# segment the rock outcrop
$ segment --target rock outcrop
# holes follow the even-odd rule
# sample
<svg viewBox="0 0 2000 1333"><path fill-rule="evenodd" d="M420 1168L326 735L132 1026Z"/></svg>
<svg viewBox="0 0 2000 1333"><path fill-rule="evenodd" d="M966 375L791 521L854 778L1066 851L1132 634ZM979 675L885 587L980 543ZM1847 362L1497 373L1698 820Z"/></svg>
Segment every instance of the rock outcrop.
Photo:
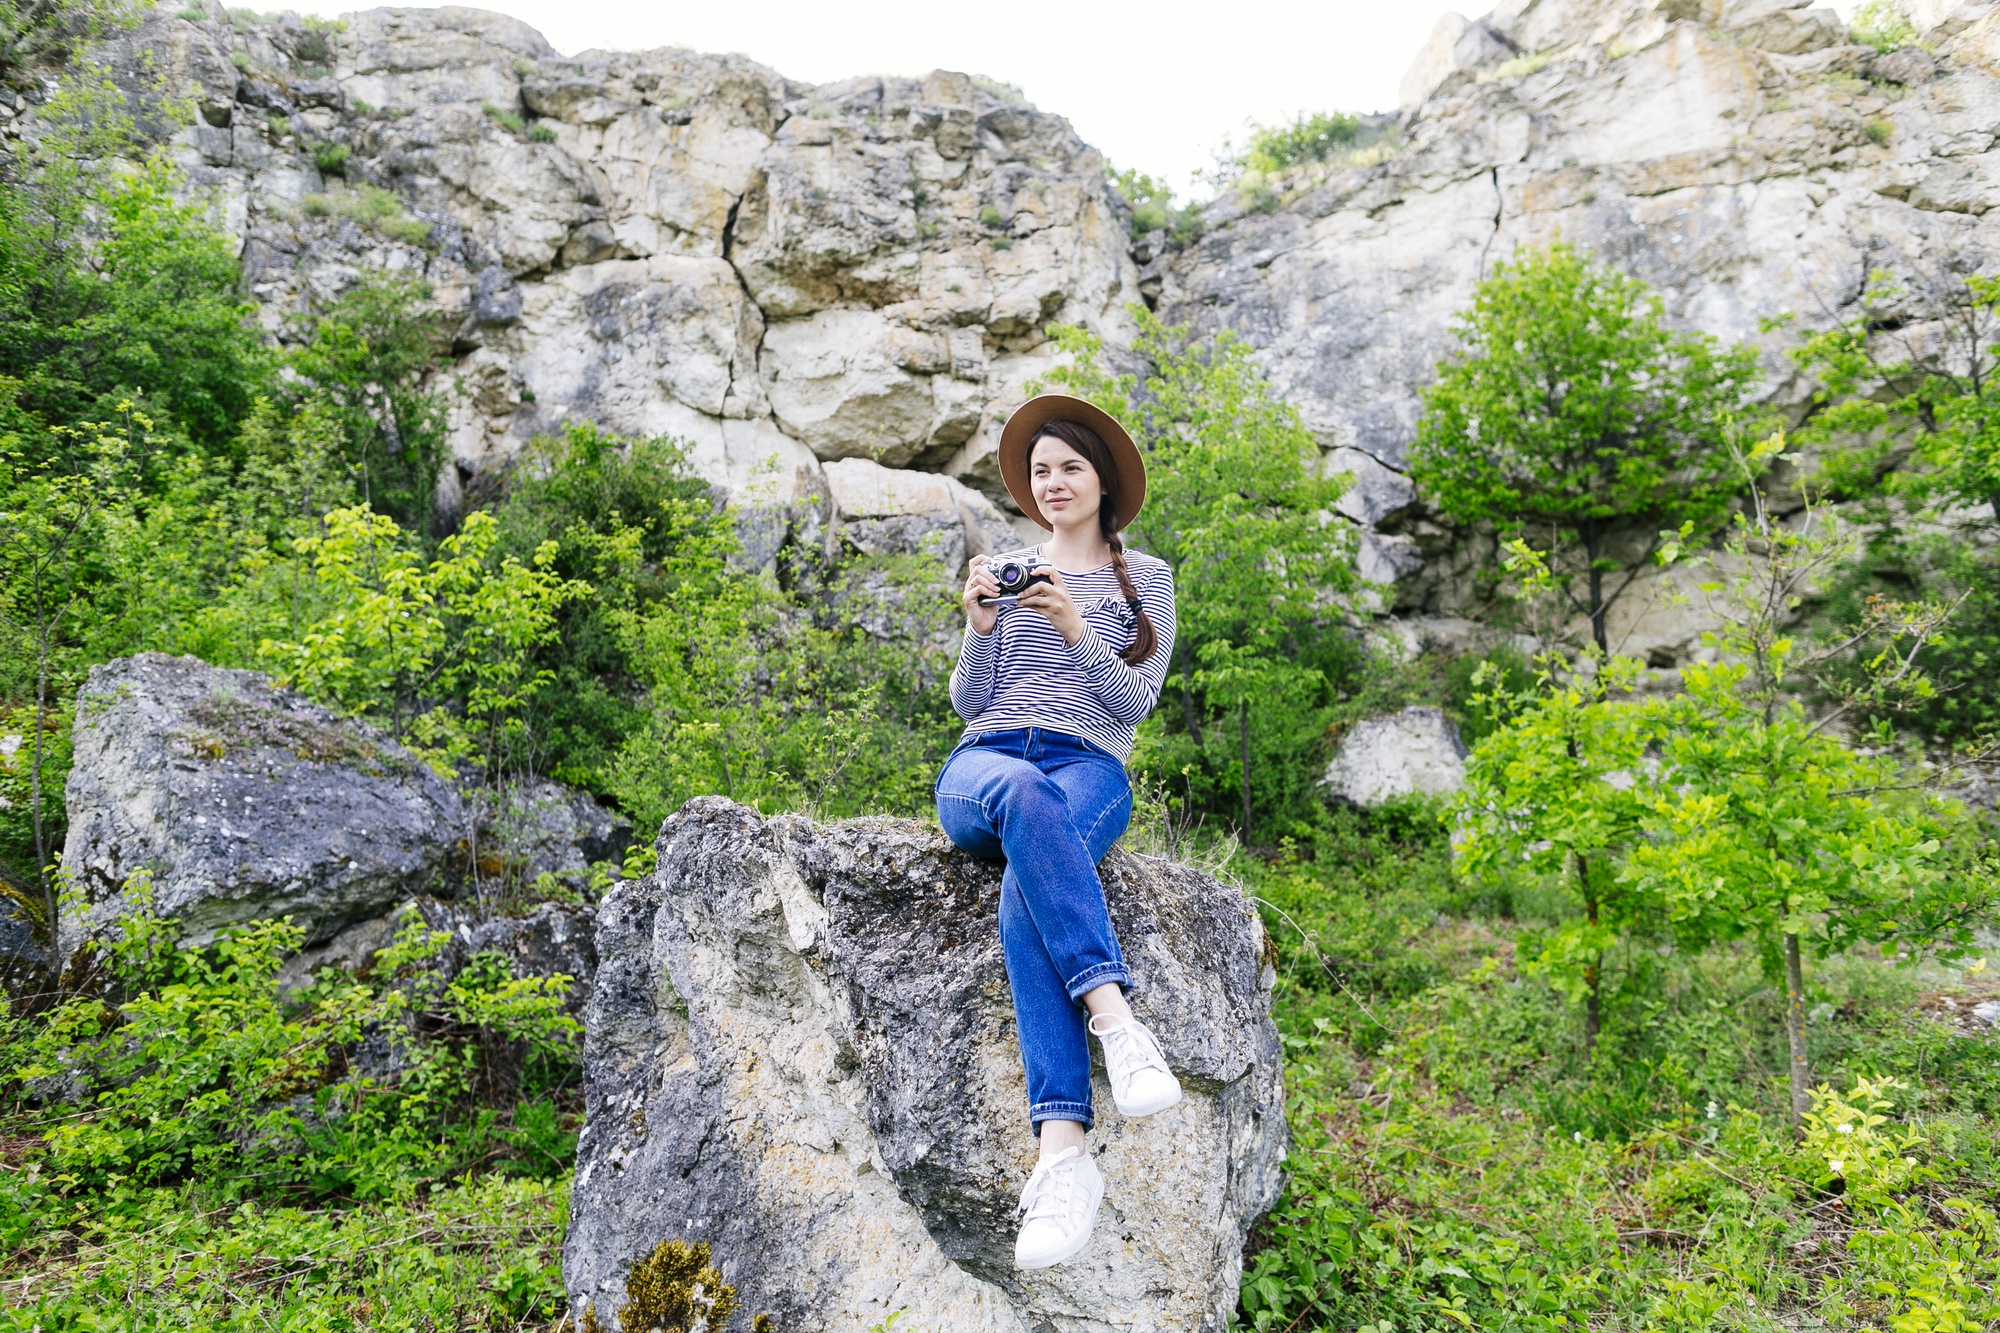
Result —
<svg viewBox="0 0 2000 1333"><path fill-rule="evenodd" d="M135 908L128 888L141 873L149 878L157 914L178 920L188 943L204 943L233 923L291 915L317 941L442 882L451 846L464 836L462 804L456 792L393 740L296 694L276 689L262 673L215 668L196 659L148 652L93 667L77 699L73 763L65 794L69 823L62 863L70 891L57 934L64 958Z"/></svg>
<svg viewBox="0 0 2000 1333"><path fill-rule="evenodd" d="M1359 721L1342 733L1323 781L1331 796L1356 806L1373 807L1394 799L1411 795L1442 796L1458 791L1463 785L1467 749L1452 722L1437 708L1412 706L1392 715Z"/></svg>
<svg viewBox="0 0 2000 1333"><path fill-rule="evenodd" d="M978 1331L1222 1330L1234 1305L1246 1230L1276 1198L1286 1144L1276 1036L1267 1013L1272 974L1260 922L1240 892L1186 868L1116 851L1103 865L1112 914L1139 981L1132 1003L1157 1033L1189 1095L1180 1107L1141 1122L1120 1119L1098 1074L1099 1123L1091 1142L1110 1183L1094 1239L1073 1262L1039 1274L1012 1269L1013 1205L1034 1160L1011 1007L997 936L998 867L958 854L935 828L884 818L821 828L795 816L769 819L718 797L690 801L661 831L657 874L614 890L599 909L597 986L587 1018L586 1109L564 1266L573 1311L592 1303L608 1327L631 1263L665 1239L707 1240L748 1314L768 1310L780 1326L863 1333L900 1309L910 1328Z"/></svg>
<svg viewBox="0 0 2000 1333"><path fill-rule="evenodd" d="M1060 117L1035 110L1010 88L957 73L809 86L740 57L667 50L562 57L534 30L505 15L465 8L367 10L345 16L341 29L209 7L151 10L139 28L104 53L142 107L188 98L200 116L174 138L191 186L242 243L247 282L271 327L372 267L422 273L457 326L455 363L438 381L453 392L448 493L505 463L526 439L576 417L639 436L670 432L692 442L695 464L742 499L774 508L818 501L820 464L850 457L950 473L1003 496L991 459L1000 419L1050 360L1042 329L1053 319L1084 322L1116 336L1137 293L1123 206L1107 183L1102 160Z"/></svg>
<svg viewBox="0 0 2000 1333"><path fill-rule="evenodd" d="M845 460L864 460L897 475L943 472L1012 513L991 461L999 421L1051 359L1046 322L1079 321L1120 342L1129 304L1144 297L1170 319L1236 330L1255 347L1282 395L1300 406L1335 469L1358 478L1341 512L1363 529L1362 574L1392 584L1402 613L1464 614L1492 560L1491 539L1438 522L1404 476L1420 399L1476 281L1517 247L1565 237L1653 284L1676 321L1763 346L1773 405L1802 412L1810 388L1783 352L1806 329L1852 314L1872 269L1925 286L2000 265L1990 210L2000 195L2000 2L1906 0L1924 43L1884 54L1853 43L1835 13L1800 0L1507 0L1478 20L1448 16L1413 66L1394 132L1344 160L1246 182L1205 208L1201 238L1178 248L1160 231L1135 240L1097 152L1005 87L961 73L807 86L744 59L671 50L562 56L518 20L469 8L371 10L346 16L344 30L220 9L160 9L102 54L242 246L248 284L271 327L374 267L423 273L456 326L449 494L483 485L529 436L571 418L689 438L703 473L762 514L751 543L762 564L789 540L819 548L846 522L856 549L926 533L939 556L978 549L986 524L916 479L866 487L870 510L839 517ZM1693 652L1698 620L1637 588L1621 602L1612 634L1630 653L1669 663ZM176 130L161 99L195 104L197 123ZM0 116L0 136L33 136L37 117Z"/></svg>

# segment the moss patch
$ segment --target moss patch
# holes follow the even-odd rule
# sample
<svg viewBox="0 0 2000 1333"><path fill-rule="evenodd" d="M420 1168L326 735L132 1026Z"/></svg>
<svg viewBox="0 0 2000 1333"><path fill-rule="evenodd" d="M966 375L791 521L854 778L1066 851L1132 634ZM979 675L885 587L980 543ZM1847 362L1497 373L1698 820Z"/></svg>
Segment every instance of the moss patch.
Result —
<svg viewBox="0 0 2000 1333"><path fill-rule="evenodd" d="M256 749L284 750L301 761L346 766L375 777L411 775L416 769L407 759L338 726L310 719L277 707L233 697L214 695L189 711L200 730L183 735L195 756L218 761L233 752Z"/></svg>

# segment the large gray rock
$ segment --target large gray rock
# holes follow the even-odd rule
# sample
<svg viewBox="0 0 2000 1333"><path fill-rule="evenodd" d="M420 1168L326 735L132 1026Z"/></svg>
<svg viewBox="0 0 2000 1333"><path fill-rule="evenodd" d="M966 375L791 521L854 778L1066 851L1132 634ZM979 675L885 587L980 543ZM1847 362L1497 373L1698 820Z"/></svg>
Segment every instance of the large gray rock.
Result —
<svg viewBox="0 0 2000 1333"><path fill-rule="evenodd" d="M1013 1205L1034 1161L1013 1020L995 920L1000 867L958 854L935 827L881 818L822 828L797 817L767 818L720 798L697 798L662 828L657 874L615 889L599 909L597 974L585 1055L586 1112L564 1260L573 1311L592 1303L608 1327L631 1263L665 1239L707 1240L749 1314L768 1310L781 1327L863 1333L901 1309L910 1328L959 1332L1222 1330L1235 1304L1245 1232L1278 1195L1286 1146L1278 1042L1267 1013L1272 975L1260 922L1240 891L1173 864L1114 851L1103 866L1113 918L1139 981L1132 1003L1158 1034L1189 1095L1179 1108L1140 1122L1120 1118L1098 1073L1099 1124L1091 1139L1109 1186L1095 1237L1070 1264L1037 1274L1012 1269Z"/></svg>
<svg viewBox="0 0 2000 1333"><path fill-rule="evenodd" d="M59 949L65 960L134 909L129 886L142 871L150 877L156 912L179 922L188 943L204 943L229 924L289 915L317 941L439 883L450 848L464 836L462 804L454 791L411 754L383 734L290 692L275 689L262 673L214 668L194 658L145 653L93 667L77 698L73 764L65 792L69 830L61 864L70 889L58 928Z"/></svg>
<svg viewBox="0 0 2000 1333"><path fill-rule="evenodd" d="M1396 798L1413 795L1442 796L1462 788L1467 751L1453 723L1438 708L1409 707L1389 716L1363 720L1349 727L1341 737L1323 782L1338 799L1363 807L1372 807Z"/></svg>

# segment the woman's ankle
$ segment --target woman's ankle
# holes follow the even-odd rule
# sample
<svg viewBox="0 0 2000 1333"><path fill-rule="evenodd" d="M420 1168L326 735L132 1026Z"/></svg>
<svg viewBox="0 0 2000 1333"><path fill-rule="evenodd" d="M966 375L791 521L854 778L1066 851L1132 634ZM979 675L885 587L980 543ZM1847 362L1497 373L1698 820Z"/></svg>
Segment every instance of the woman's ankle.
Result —
<svg viewBox="0 0 2000 1333"><path fill-rule="evenodd" d="M1058 1154L1068 1147L1075 1147L1081 1151L1086 1147L1085 1128L1080 1122L1060 1119L1048 1119L1040 1123L1038 1136L1040 1148L1039 1157L1045 1160Z"/></svg>
<svg viewBox="0 0 2000 1333"><path fill-rule="evenodd" d="M1081 1000L1091 1018L1102 1016L1127 1020L1133 1017L1121 984L1117 982L1108 982L1085 993Z"/></svg>

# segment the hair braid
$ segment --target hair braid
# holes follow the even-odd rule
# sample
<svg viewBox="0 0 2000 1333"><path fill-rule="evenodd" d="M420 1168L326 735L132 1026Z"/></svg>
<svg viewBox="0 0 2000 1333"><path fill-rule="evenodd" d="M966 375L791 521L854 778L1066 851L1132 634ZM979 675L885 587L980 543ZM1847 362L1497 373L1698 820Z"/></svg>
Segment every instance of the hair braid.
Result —
<svg viewBox="0 0 2000 1333"><path fill-rule="evenodd" d="M1105 534L1111 551L1113 572L1135 620L1134 641L1119 656L1128 664L1134 666L1140 665L1152 656L1157 646L1156 630L1141 604L1137 590L1128 570L1123 543L1116 531Z"/></svg>

